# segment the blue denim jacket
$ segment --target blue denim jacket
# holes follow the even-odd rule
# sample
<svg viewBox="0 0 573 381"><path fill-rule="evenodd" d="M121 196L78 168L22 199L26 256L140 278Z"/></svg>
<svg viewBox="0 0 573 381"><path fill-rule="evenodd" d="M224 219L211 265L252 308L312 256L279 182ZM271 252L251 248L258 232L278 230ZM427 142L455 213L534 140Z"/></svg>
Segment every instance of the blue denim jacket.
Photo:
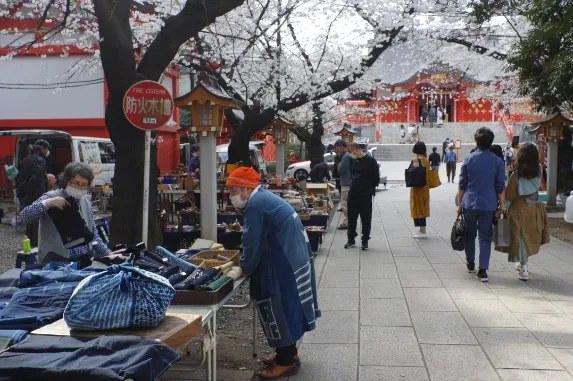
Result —
<svg viewBox="0 0 573 381"><path fill-rule="evenodd" d="M498 195L504 191L505 187L505 169L503 160L489 150L478 150L466 157L462 165L459 181L459 189L464 191L461 207L466 210L495 211L497 207Z"/></svg>

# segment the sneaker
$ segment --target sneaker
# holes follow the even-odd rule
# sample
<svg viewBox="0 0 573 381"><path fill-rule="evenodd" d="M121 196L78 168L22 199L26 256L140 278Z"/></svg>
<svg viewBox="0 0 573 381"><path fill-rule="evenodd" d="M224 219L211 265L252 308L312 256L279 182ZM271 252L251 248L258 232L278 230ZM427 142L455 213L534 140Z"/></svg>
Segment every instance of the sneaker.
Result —
<svg viewBox="0 0 573 381"><path fill-rule="evenodd" d="M356 247L355 242L353 241L348 241L344 246L345 249L354 248Z"/></svg>
<svg viewBox="0 0 573 381"><path fill-rule="evenodd" d="M515 265L515 267L516 271L521 272L522 272L522 267L520 262L517 262Z"/></svg>
<svg viewBox="0 0 573 381"><path fill-rule="evenodd" d="M368 250L368 242L362 242L360 249L361 250L365 251Z"/></svg>
<svg viewBox="0 0 573 381"><path fill-rule="evenodd" d="M348 230L348 226L346 225L340 225L338 228L338 230Z"/></svg>
<svg viewBox="0 0 573 381"><path fill-rule="evenodd" d="M483 282L488 282L488 278L487 271L484 269L479 269L478 273L477 274L478 279Z"/></svg>
<svg viewBox="0 0 573 381"><path fill-rule="evenodd" d="M527 265L525 265L521 267L521 271L519 272L518 277L520 280L524 280L524 281L528 280L529 276L528 273L528 269Z"/></svg>
<svg viewBox="0 0 573 381"><path fill-rule="evenodd" d="M466 267L467 265L467 269L469 273L473 273L475 270L475 263L473 262L467 262Z"/></svg>
<svg viewBox="0 0 573 381"><path fill-rule="evenodd" d="M423 239L427 238L427 234L425 233L417 232L412 235L412 238L418 239L422 238Z"/></svg>

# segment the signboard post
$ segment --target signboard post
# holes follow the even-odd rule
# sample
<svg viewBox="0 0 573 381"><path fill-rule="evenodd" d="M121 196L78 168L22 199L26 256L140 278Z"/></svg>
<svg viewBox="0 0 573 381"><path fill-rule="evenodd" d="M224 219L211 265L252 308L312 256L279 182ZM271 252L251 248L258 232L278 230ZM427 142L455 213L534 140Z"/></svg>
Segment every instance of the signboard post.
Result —
<svg viewBox="0 0 573 381"><path fill-rule="evenodd" d="M151 131L159 128L168 123L172 116L174 103L172 96L169 91L164 86L157 82L153 81L141 81L131 86L124 95L123 104L124 113L129 122L134 126L145 131L144 175L142 230L142 241L147 247L148 241L149 192L150 159Z"/></svg>

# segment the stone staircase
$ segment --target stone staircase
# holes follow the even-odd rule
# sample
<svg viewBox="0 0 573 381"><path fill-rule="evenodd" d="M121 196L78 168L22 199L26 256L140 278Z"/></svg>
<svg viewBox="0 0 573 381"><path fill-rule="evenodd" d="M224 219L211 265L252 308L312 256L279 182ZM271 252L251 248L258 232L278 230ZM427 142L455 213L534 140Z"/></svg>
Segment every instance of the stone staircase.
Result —
<svg viewBox="0 0 573 381"><path fill-rule="evenodd" d="M428 148L428 155L433 147L437 147L440 154L442 153L442 142L449 138L452 140L460 139L462 143L462 147L459 152L459 160L461 160L475 147L473 135L478 128L485 127L491 128L496 137L494 143L506 146L508 138L505 129L501 123L446 123L440 128L420 127L420 140L425 142ZM374 154L377 160L388 161L410 161L413 155L412 150L413 144L399 144L400 140L400 124L393 123L391 124L383 124L381 131L381 144L369 144L370 147L378 147Z"/></svg>

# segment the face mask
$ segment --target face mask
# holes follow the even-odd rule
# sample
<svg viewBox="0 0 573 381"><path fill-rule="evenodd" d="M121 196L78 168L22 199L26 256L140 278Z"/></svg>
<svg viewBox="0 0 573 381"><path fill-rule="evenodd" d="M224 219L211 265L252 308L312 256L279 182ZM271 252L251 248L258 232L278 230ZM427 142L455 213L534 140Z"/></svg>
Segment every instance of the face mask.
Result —
<svg viewBox="0 0 573 381"><path fill-rule="evenodd" d="M50 151L48 150L45 155L45 156L47 159L50 155Z"/></svg>
<svg viewBox="0 0 573 381"><path fill-rule="evenodd" d="M230 197L231 202L234 207L239 209L243 209L245 206L247 202L246 200L242 200L240 195L235 195Z"/></svg>
<svg viewBox="0 0 573 381"><path fill-rule="evenodd" d="M193 153L192 156L194 157L198 157L198 154L197 153Z"/></svg>
<svg viewBox="0 0 573 381"><path fill-rule="evenodd" d="M356 155L351 153L349 153L349 155L352 159L356 159Z"/></svg>
<svg viewBox="0 0 573 381"><path fill-rule="evenodd" d="M81 190L74 188L69 185L68 185L65 190L68 195L76 199L81 199L82 197L87 195L88 191L86 190Z"/></svg>

